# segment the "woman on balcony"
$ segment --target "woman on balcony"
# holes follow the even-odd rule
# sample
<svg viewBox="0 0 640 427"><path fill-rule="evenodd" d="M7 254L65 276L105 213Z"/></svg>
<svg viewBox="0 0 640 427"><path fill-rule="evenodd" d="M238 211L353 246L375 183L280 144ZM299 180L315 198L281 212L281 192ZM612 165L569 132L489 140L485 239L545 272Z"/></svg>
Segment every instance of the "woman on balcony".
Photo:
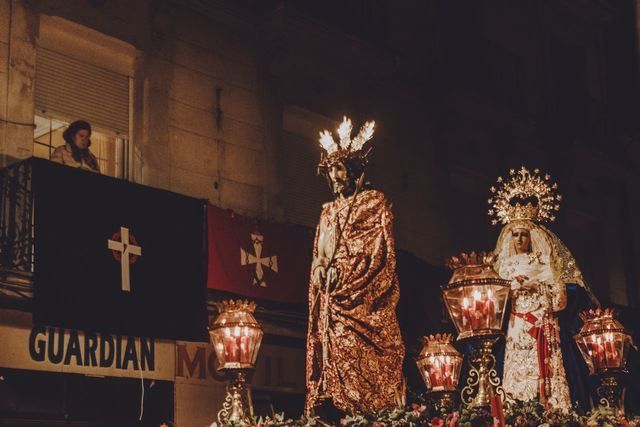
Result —
<svg viewBox="0 0 640 427"><path fill-rule="evenodd" d="M96 158L91 152L89 148L91 144L90 135L91 137L91 126L88 122L81 120L77 120L70 124L63 134L66 144L58 147L54 150L51 156L51 160L55 162L93 172L100 173L99 166Z"/></svg>

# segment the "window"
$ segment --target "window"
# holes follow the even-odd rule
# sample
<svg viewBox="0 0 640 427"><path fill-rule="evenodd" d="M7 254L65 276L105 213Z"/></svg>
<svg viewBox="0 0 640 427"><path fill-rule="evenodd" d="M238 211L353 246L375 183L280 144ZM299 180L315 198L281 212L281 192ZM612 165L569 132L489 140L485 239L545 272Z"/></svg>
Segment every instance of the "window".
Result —
<svg viewBox="0 0 640 427"><path fill-rule="evenodd" d="M92 129L91 142L91 151L96 157L98 161L101 173L110 176L122 178L126 176L124 167L125 165L127 140L95 129ZM52 153L55 148L65 144L62 135L70 122L47 117L36 114L35 121L33 156L41 158L50 159Z"/></svg>
<svg viewBox="0 0 640 427"><path fill-rule="evenodd" d="M129 175L130 165L130 138L133 71L137 50L128 44L93 30L60 18L42 15L40 21L40 35L36 49L35 102L35 123L33 156L49 159L54 149L65 144L62 134L69 124L76 120L85 120L92 124L91 152L97 157L102 174L126 179Z"/></svg>

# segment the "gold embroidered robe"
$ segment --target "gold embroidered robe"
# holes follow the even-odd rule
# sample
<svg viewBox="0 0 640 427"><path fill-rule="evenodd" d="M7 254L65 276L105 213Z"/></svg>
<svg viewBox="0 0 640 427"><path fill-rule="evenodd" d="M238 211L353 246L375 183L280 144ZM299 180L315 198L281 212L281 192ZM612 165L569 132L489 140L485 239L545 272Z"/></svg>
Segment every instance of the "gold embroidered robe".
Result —
<svg viewBox="0 0 640 427"><path fill-rule="evenodd" d="M313 255L318 256L318 236L321 227L330 231L334 252L334 264L338 272L337 284L328 292L314 289L312 272L309 295L310 312L307 338L306 375L307 382L306 409L311 409L325 399L332 398L334 406L348 413L371 413L387 407L401 405L404 401L404 387L402 371L404 348L395 312L399 296L398 282L395 270L395 252L393 235L391 206L382 193L374 190L366 190L347 200L338 199L324 205L317 231Z"/></svg>

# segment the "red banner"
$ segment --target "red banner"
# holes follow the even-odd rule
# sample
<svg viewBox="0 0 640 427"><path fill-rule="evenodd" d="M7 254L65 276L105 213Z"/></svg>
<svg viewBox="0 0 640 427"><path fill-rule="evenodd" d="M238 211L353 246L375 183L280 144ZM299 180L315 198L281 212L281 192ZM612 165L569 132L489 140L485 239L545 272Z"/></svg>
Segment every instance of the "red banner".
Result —
<svg viewBox="0 0 640 427"><path fill-rule="evenodd" d="M300 304L306 304L310 266L312 258L313 230L306 227L276 224L245 217L209 204L208 209L208 288L231 292L246 297Z"/></svg>

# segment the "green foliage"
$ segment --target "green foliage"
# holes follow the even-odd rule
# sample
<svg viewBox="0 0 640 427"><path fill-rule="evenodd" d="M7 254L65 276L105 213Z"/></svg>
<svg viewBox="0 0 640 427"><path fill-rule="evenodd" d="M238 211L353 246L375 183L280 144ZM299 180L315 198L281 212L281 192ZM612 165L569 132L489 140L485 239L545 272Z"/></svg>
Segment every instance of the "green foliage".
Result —
<svg viewBox="0 0 640 427"><path fill-rule="evenodd" d="M367 415L361 414L347 416L340 421L340 427L493 427L493 418L490 412L484 408L469 408L462 406L457 411L447 414L428 404L414 404L403 409L394 408ZM546 410L541 404L532 401L526 402L516 401L504 403L504 412L506 425L510 427L640 427L640 417L627 417L608 408L599 408L581 416L574 411ZM284 414L276 414L273 418L269 417L254 419L254 427L326 427L332 425L315 417L296 420L286 419Z"/></svg>

